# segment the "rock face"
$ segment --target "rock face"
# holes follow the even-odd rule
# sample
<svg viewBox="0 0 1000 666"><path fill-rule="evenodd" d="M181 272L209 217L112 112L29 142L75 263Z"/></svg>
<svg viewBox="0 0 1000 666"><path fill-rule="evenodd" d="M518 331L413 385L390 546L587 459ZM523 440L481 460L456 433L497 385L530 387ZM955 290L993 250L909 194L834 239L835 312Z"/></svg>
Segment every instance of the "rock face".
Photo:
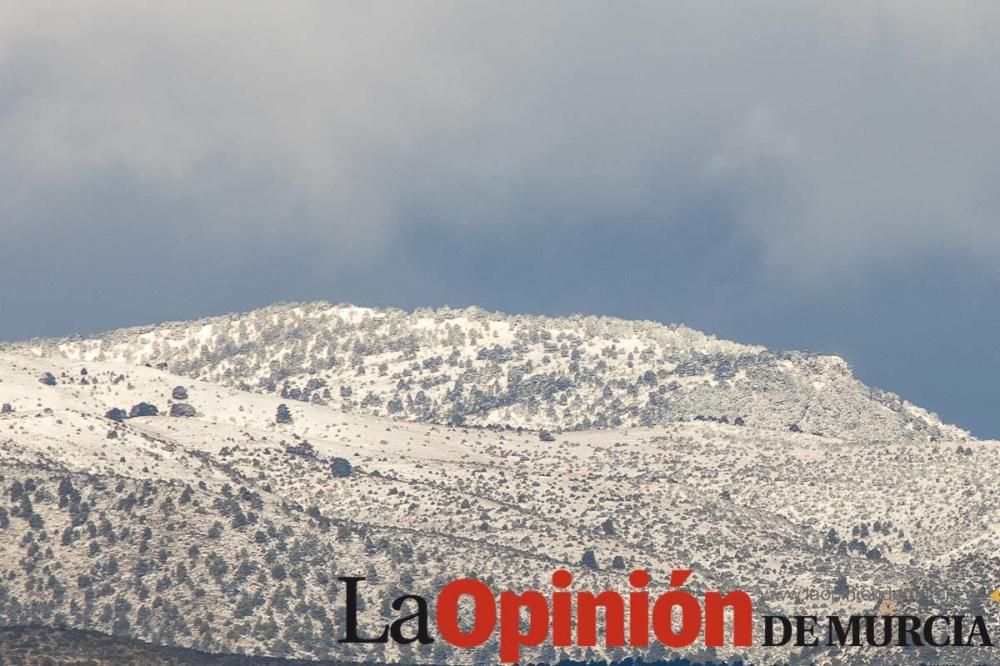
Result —
<svg viewBox="0 0 1000 666"><path fill-rule="evenodd" d="M478 308L402 311L320 303L275 306L244 314L118 331L92 339L45 342L34 346L40 352L82 360L100 358L168 366L172 371L198 379L333 407L339 410L445 424L517 426L557 431L642 426L696 420L743 424L753 427L870 440L895 439L961 439L968 434L890 393L870 388L855 379L847 363L839 357L791 351L778 351L721 340L683 326L585 316L554 318L489 313Z"/></svg>

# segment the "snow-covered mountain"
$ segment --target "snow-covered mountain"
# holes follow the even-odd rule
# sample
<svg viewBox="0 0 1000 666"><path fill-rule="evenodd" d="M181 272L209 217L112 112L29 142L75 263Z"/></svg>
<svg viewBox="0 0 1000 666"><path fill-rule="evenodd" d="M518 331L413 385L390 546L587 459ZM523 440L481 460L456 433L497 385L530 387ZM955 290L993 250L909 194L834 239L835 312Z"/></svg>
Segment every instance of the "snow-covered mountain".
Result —
<svg viewBox="0 0 1000 666"><path fill-rule="evenodd" d="M627 570L643 566L661 583L673 568L693 568L691 591L747 589L763 612L824 614L872 612L886 605L888 591L919 590L920 610L970 613L989 605L1000 564L1000 501L988 472L1000 464L1000 450L897 398L861 385L841 359L738 345L677 326L587 317L559 319L494 315L476 309L405 312L318 304L276 306L247 314L118 331L90 339L39 341L4 346L0 355L0 625L59 625L205 651L315 659L494 664L496 641L472 651L451 651L444 645L352 649L335 641L343 633L341 574L369 577L363 627L369 629L397 616L387 603L405 591L432 597L445 581L472 574L499 589L548 589L550 572L561 565L575 571L577 590L627 589ZM887 654L772 651L745 654L753 659L884 663ZM845 587L865 592L854 599L812 598ZM595 650L577 657L622 658L622 649ZM552 647L527 650L530 659L555 660Z"/></svg>
<svg viewBox="0 0 1000 666"><path fill-rule="evenodd" d="M565 430L646 426L697 419L738 424L760 429L790 430L865 440L911 439L965 439L969 435L893 394L862 385L840 357L797 352L777 352L718 339L683 326L583 316L556 318L489 313L478 308L426 310L411 312L319 303L274 306L245 314L122 330L93 338L43 342L33 347L39 353L86 361L101 360L166 367L172 372L215 383L334 407L338 410L443 424L494 425Z"/></svg>

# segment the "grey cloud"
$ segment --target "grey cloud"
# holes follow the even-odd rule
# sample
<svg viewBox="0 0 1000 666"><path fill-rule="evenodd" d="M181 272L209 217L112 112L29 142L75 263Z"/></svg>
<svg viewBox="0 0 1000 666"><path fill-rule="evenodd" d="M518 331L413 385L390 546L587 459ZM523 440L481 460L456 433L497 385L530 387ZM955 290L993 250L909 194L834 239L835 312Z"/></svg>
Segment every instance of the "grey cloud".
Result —
<svg viewBox="0 0 1000 666"><path fill-rule="evenodd" d="M996 49L985 26L996 25L996 10L989 4L902 6L873 3L821 8L785 3L756 5L552 3L517 12L496 3L332 4L160 3L137 11L133 3L42 4L5 10L3 120L0 126L4 176L18 189L23 221L43 191L78 187L96 174L120 171L154 192L204 200L197 216L173 223L228 228L250 224L264 234L278 222L257 218L252 196L245 211L237 201L249 188L265 188L276 210L287 210L286 231L342 246L346 241L374 246L409 223L399 212L417 204L456 225L516 225L517 200L538 193L610 216L648 211L675 225L679 201L738 193L742 200L733 220L760 249L764 268L824 278L894 256L904 262L941 246L971 260L996 263L996 143L991 117L997 101Z"/></svg>

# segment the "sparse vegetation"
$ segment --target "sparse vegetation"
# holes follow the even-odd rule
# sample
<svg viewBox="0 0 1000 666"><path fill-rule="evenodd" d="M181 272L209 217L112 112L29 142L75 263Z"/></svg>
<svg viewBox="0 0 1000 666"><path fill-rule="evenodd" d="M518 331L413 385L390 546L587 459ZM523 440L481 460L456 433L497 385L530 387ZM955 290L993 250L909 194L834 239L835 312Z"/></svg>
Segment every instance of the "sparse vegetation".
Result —
<svg viewBox="0 0 1000 666"><path fill-rule="evenodd" d="M488 315L480 310L401 312L335 308L315 304L64 342L61 347L39 343L40 352L0 351L0 399L18 407L0 420L0 544L8 556L0 565L0 623L56 624L215 652L234 651L295 657L458 663L494 658L496 646L451 655L437 646L345 653L339 644L340 575L365 575L367 604L360 619L366 633L384 624L385 600L406 590L431 595L445 579L474 573L502 590L544 589L555 567L572 569L575 589L624 589L632 567L648 568L658 590L666 587L671 567L691 566L696 589L730 589L736 583L780 613L799 608L772 592L877 587L922 589L921 608L936 608L940 598L971 608L999 564L988 539L999 508L984 471L999 462L999 451L888 395L862 387L839 359L735 345L680 327L582 317L563 320ZM168 396L171 419L149 417ZM845 611L868 612L872 603L844 601ZM532 649L527 656L554 662L558 655ZM615 652L594 650L593 658L612 658ZM814 392L812 380L827 382L823 392ZM37 380L51 373L57 388Z"/></svg>

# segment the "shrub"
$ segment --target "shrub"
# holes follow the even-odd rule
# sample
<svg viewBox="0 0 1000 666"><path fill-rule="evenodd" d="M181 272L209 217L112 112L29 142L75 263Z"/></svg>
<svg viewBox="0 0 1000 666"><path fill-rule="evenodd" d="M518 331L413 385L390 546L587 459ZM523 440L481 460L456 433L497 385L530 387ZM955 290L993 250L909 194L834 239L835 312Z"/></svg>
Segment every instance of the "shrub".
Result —
<svg viewBox="0 0 1000 666"><path fill-rule="evenodd" d="M169 413L171 417L194 417L197 413L194 407L186 403L174 403L171 407Z"/></svg>
<svg viewBox="0 0 1000 666"><path fill-rule="evenodd" d="M332 475L336 478L343 478L350 477L353 472L353 467L349 461L344 458L336 457L332 460L331 469Z"/></svg>
<svg viewBox="0 0 1000 666"><path fill-rule="evenodd" d="M605 535L614 535L616 532L614 523L613 519L609 517L600 525Z"/></svg>
<svg viewBox="0 0 1000 666"><path fill-rule="evenodd" d="M141 402L131 407L129 413L129 418L144 417L157 416L159 412L157 407L151 403Z"/></svg>
<svg viewBox="0 0 1000 666"><path fill-rule="evenodd" d="M105 418L118 422L121 422L128 418L128 414L122 409L118 408L112 408L105 413Z"/></svg>
<svg viewBox="0 0 1000 666"><path fill-rule="evenodd" d="M315 459L317 456L315 449L311 443L307 441L303 441L300 445L290 445L286 447L286 452L290 454L308 458Z"/></svg>
<svg viewBox="0 0 1000 666"><path fill-rule="evenodd" d="M834 586L834 596L841 598L848 596L850 592L850 588L847 579L844 575L839 575Z"/></svg>

